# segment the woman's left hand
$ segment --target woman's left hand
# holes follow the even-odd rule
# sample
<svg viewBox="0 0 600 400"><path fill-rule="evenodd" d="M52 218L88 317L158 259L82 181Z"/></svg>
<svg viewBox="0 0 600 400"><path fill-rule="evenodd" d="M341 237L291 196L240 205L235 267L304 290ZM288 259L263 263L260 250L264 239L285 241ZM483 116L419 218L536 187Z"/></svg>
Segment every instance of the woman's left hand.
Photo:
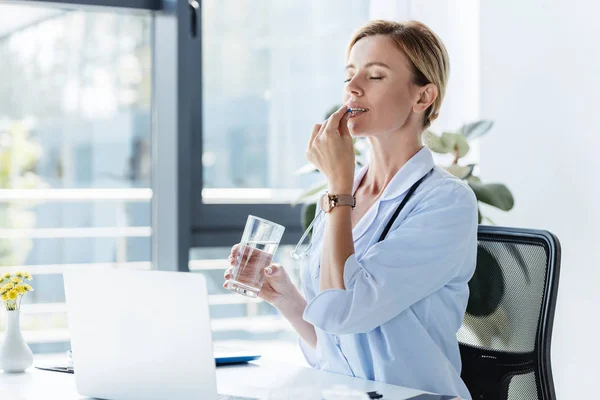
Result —
<svg viewBox="0 0 600 400"><path fill-rule="evenodd" d="M351 194L353 186L355 162L355 157L352 137L349 132L347 126L347 121L348 117L346 116L347 106L344 105L334 113L322 124L315 124L306 153L307 160L315 165L328 180L330 192L334 194Z"/></svg>

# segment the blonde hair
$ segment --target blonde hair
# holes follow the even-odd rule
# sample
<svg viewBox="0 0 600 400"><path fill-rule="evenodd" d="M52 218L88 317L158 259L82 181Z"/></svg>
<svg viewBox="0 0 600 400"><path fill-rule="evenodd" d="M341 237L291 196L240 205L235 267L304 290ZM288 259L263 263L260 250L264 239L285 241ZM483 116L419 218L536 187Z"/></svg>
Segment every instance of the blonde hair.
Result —
<svg viewBox="0 0 600 400"><path fill-rule="evenodd" d="M449 58L445 47L440 39L431 29L421 22L416 21L398 22L382 20L374 20L361 27L354 35L348 46L346 58L348 58L353 47L360 39L370 36L379 35L390 36L397 46L408 58L411 62L415 84L422 86L432 83L438 88L438 96L429 108L425 111L423 125L425 130L438 117L442 101L444 97L449 76Z"/></svg>

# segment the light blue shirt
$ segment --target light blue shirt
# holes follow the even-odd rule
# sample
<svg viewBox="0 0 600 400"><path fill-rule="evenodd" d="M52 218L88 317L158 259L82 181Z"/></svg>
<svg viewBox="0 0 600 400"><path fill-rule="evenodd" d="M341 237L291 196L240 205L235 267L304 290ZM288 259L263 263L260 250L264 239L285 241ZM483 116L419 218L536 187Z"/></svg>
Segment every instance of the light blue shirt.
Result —
<svg viewBox="0 0 600 400"><path fill-rule="evenodd" d="M353 230L355 253L345 261L343 278L346 290L334 289L319 292L320 258L326 215L320 212L315 223L312 247L303 262L301 275L302 287L308 303L303 316L305 320L314 325L317 336L317 346L314 350L300 339L301 347L309 364L315 368L387 383L470 399L470 395L460 376L461 362L456 334L461 325L469 296L468 283L475 270L477 246L477 203L473 192L465 183L435 165L430 149L424 147L399 170L377 201L361 219ZM411 186L425 174L427 176L400 213L383 241L377 242L385 226ZM355 174L354 192L368 169L368 164Z"/></svg>

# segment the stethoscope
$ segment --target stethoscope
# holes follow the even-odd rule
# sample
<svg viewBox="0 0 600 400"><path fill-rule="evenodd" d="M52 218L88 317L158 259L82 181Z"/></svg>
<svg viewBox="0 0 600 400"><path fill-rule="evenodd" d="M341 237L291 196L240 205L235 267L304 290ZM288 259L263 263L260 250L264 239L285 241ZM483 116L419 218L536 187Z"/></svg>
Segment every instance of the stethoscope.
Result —
<svg viewBox="0 0 600 400"><path fill-rule="evenodd" d="M295 247L290 253L293 258L297 260L303 260L312 247L313 243L313 240L310 240L305 249L300 253L299 250L312 228L316 221L323 211L319 208L318 212L301 237L299 241Z"/></svg>

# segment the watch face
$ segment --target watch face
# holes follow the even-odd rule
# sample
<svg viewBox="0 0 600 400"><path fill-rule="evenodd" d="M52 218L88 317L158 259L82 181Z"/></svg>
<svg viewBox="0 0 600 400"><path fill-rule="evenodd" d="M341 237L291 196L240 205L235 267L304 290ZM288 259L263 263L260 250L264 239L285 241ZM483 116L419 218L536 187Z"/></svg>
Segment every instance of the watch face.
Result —
<svg viewBox="0 0 600 400"><path fill-rule="evenodd" d="M321 196L320 203L321 209L326 213L330 212L331 210L331 205L329 197L329 196L327 193Z"/></svg>

